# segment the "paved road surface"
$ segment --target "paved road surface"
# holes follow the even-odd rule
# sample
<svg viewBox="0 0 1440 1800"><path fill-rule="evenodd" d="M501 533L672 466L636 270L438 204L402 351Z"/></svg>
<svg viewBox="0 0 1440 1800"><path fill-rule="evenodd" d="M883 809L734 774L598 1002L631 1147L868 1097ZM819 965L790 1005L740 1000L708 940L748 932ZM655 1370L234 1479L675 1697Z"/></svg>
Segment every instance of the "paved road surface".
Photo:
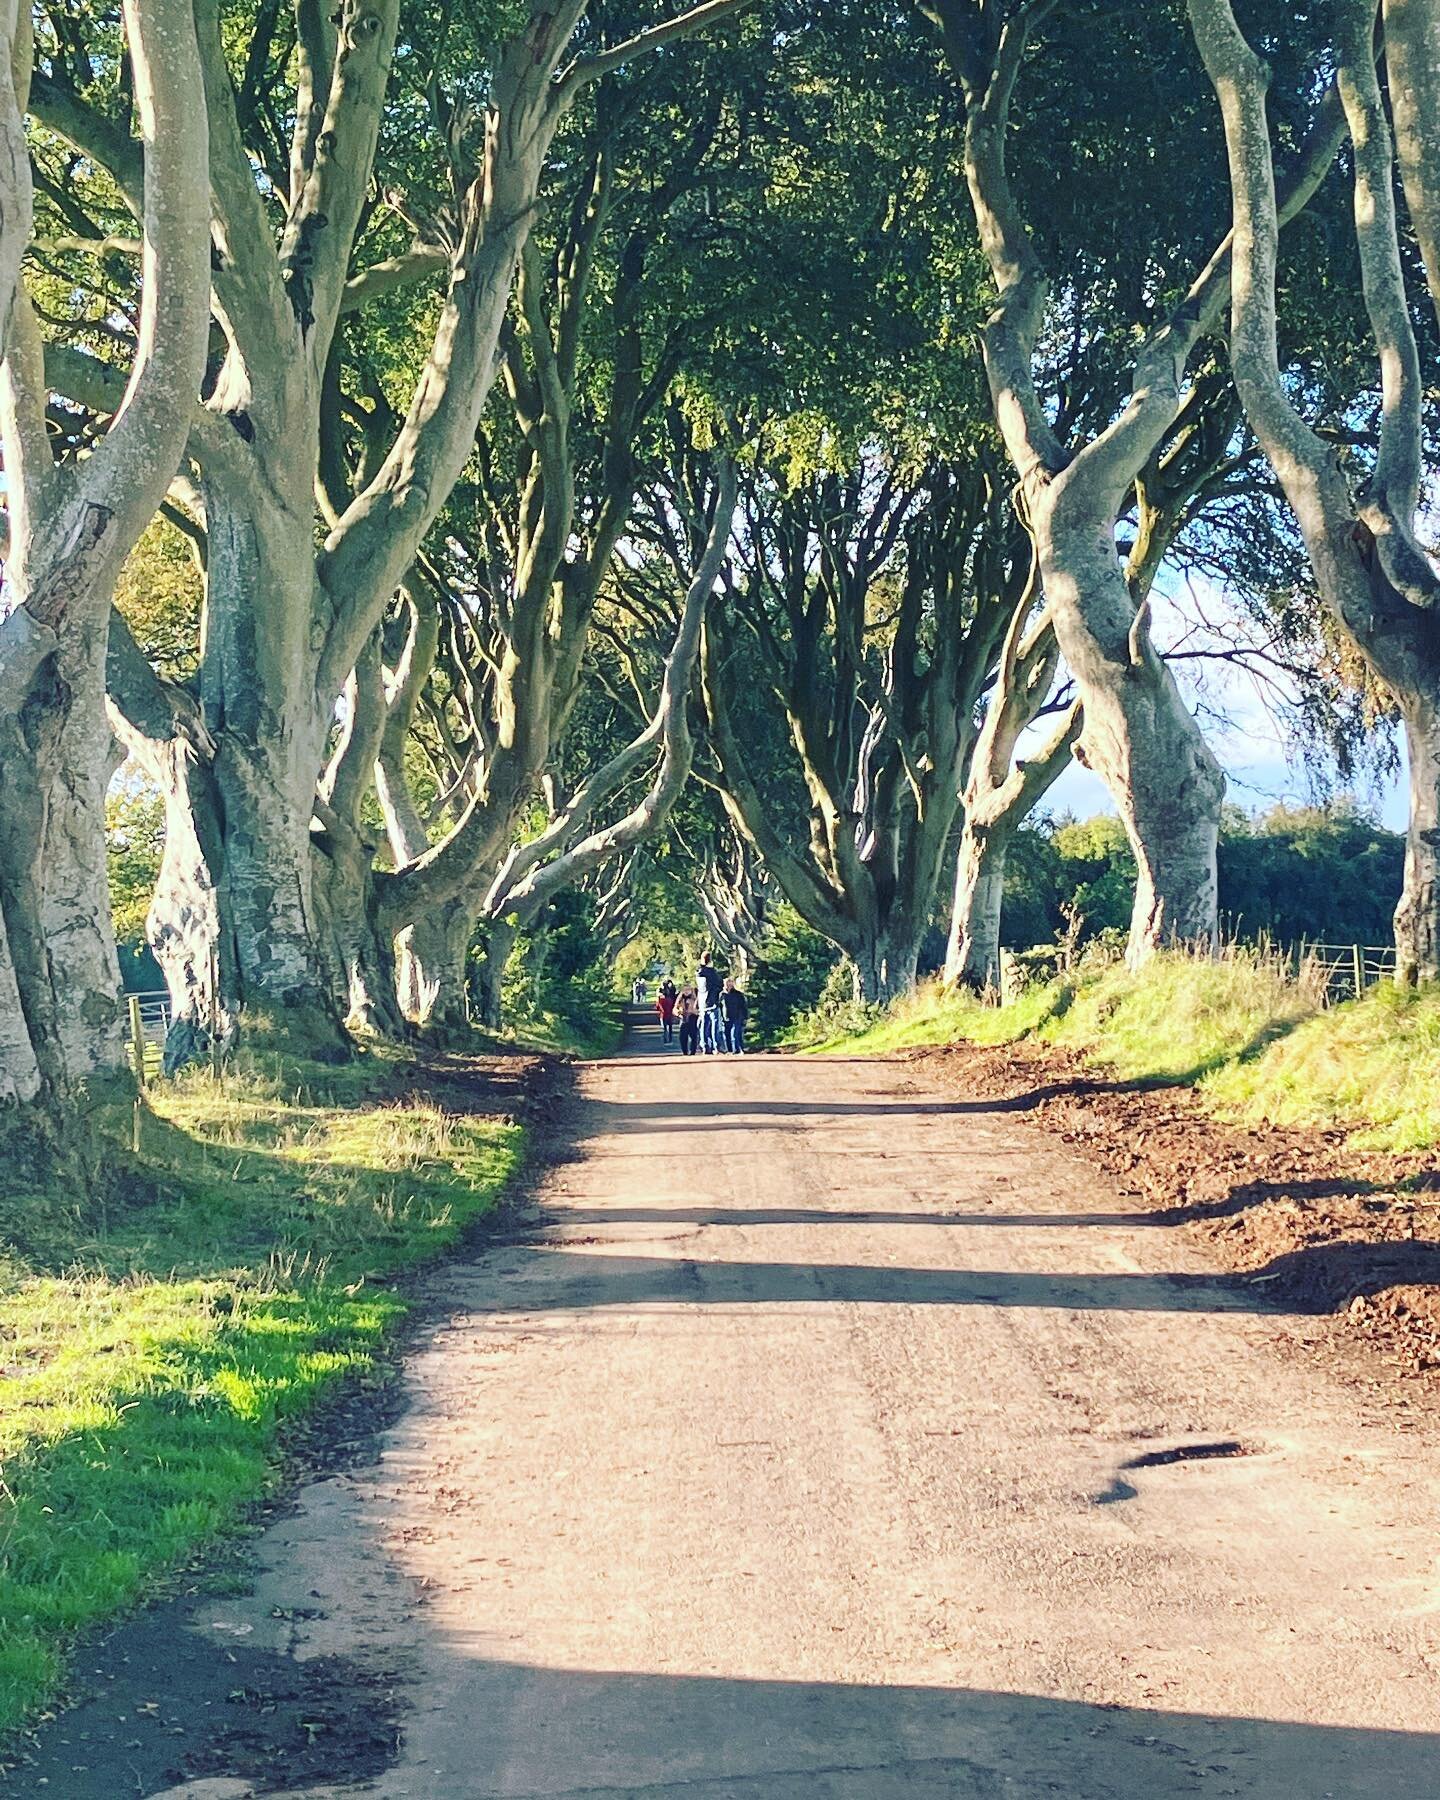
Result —
<svg viewBox="0 0 1440 1800"><path fill-rule="evenodd" d="M269 1627L300 1655L358 1651L410 1669L413 1703L401 1765L364 1792L393 1799L899 1800L900 1796L1263 1796L1270 1800L1440 1795L1440 1488L1434 1453L1276 1343L1313 1327L1262 1308L1264 1291L1212 1282L1174 1233L1147 1227L1054 1143L1008 1112L926 1091L903 1064L765 1057L681 1062L648 1037L624 1057L583 1071L577 1159L556 1169L531 1233L444 1277L448 1316L412 1364L412 1404L375 1469L322 1484L268 1537L260 1596L231 1605L235 1620L308 1606L328 1616Z"/></svg>

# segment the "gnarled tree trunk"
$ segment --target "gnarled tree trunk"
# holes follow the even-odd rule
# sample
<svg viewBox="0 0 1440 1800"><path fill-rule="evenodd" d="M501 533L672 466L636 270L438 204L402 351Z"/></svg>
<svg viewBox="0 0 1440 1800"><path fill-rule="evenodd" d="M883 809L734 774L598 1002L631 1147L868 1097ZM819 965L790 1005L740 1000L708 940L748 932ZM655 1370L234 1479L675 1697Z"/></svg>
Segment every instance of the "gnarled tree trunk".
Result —
<svg viewBox="0 0 1440 1800"><path fill-rule="evenodd" d="M489 925L486 946L478 986L478 1002L479 1022L490 1031L499 1030L503 1023L503 983L519 936L519 922L511 916L494 919Z"/></svg>
<svg viewBox="0 0 1440 1800"><path fill-rule="evenodd" d="M1225 246L1210 257L1179 304L1139 348L1128 402L1115 418L1080 445L1062 442L1037 377L1037 350L1049 303L1046 273L1011 181L1006 159L1013 97L1033 31L1055 9L1051 0L1035 0L1011 10L1002 26L997 11L962 0L926 0L965 102L965 169L979 240L997 290L997 305L984 326L983 346L995 417L1017 472L1056 634L1084 704L1085 726L1077 756L1106 780L1135 852L1139 873L1127 954L1133 966L1165 943L1216 941L1215 848L1224 781L1172 677L1149 642L1147 608L1130 590L1115 547L1115 522L1180 412L1186 368L1197 339L1220 315L1228 289L1230 262ZM1340 136L1333 108L1323 107L1297 162L1284 211L1291 218L1309 202L1334 158Z"/></svg>
<svg viewBox="0 0 1440 1800"><path fill-rule="evenodd" d="M1440 647L1438 643L1428 692L1401 697L1409 771L1410 796L1403 889L1394 920L1398 978L1403 985L1440 977Z"/></svg>
<svg viewBox="0 0 1440 1800"><path fill-rule="evenodd" d="M452 1036L469 1025L467 1002L468 951L476 923L474 902L467 895L435 908L402 928L395 938L399 1002L406 1016L430 1031Z"/></svg>
<svg viewBox="0 0 1440 1800"><path fill-rule="evenodd" d="M1365 305L1379 365L1383 400L1377 456L1364 484L1354 491L1333 449L1301 416L1279 366L1276 273L1279 223L1266 102L1268 72L1239 29L1229 0L1189 0L1192 25L1224 119L1234 213L1231 362L1246 413L1296 516L1324 607L1397 700L1410 758L1410 807L1403 895L1395 917L1398 974L1402 982L1440 978L1440 734L1440 578L1415 526L1423 482L1423 379L1401 255L1395 198L1395 150L1375 62L1378 0L1335 0L1337 83L1353 153L1354 223ZM1432 167L1436 125L1411 93L1393 109L1406 190L1435 280L1437 170ZM1440 83L1432 52L1440 37L1431 6L1385 6L1386 21L1398 27L1391 77L1421 82L1427 95Z"/></svg>
<svg viewBox="0 0 1440 1800"><path fill-rule="evenodd" d="M4 979L14 983L29 1052L8 1032L16 1062L0 1079L21 1098L48 1093L57 1103L82 1086L130 1085L106 873L104 799L118 756L104 707L111 592L124 559L153 514L180 459L191 401L203 372L208 311L208 216L205 200L205 108L189 0L127 0L125 27L143 148L141 301L134 366L111 427L89 458L57 465L48 442L43 351L35 318L22 295L2 297L9 315L0 403L10 535L5 616L0 621L0 907L5 937ZM23 96L26 70L13 83Z"/></svg>
<svg viewBox="0 0 1440 1800"><path fill-rule="evenodd" d="M1191 945L1213 950L1218 934L1217 843L1225 780L1169 670L1148 639L1148 607L1137 609L1110 534L1114 507L1102 498L1098 517L1088 499L1072 514L1064 478L1044 489L1032 514L1044 590L1057 639L1083 698L1084 722L1074 756L1106 782L1137 860L1137 881L1126 957L1134 967L1163 945Z"/></svg>
<svg viewBox="0 0 1440 1800"><path fill-rule="evenodd" d="M866 1004L886 1005L912 991L916 985L919 957L928 926L928 920L909 917L892 911L883 924L864 934L847 953L855 970L855 997Z"/></svg>
<svg viewBox="0 0 1440 1800"><path fill-rule="evenodd" d="M957 858L955 889L944 974L947 985L966 985L979 992L998 989L1002 913L1006 860L1013 830L978 826L966 819Z"/></svg>

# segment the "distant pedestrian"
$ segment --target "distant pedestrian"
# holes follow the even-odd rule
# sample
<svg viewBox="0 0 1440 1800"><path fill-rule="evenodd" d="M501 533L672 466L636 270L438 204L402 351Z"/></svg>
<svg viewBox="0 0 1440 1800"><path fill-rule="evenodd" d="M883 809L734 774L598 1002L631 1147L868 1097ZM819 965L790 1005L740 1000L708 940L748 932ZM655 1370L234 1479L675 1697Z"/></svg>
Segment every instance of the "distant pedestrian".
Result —
<svg viewBox="0 0 1440 1800"><path fill-rule="evenodd" d="M706 952L702 954L697 971L696 988L700 1009L700 1042L705 1055L711 1055L726 1048L721 1000L722 990L722 979Z"/></svg>
<svg viewBox="0 0 1440 1800"><path fill-rule="evenodd" d="M666 982L660 989L655 1003L662 1030L662 1042L671 1043L674 1039L674 1020L677 998L673 983Z"/></svg>
<svg viewBox="0 0 1440 1800"><path fill-rule="evenodd" d="M676 1005L676 1012L679 1019L679 1042L682 1055L691 1056L698 1054L699 1042L699 1022L700 1010L696 989L688 987L679 993Z"/></svg>
<svg viewBox="0 0 1440 1800"><path fill-rule="evenodd" d="M647 991L647 987L643 978L637 976L632 984L632 1003L640 1005L645 1003Z"/></svg>
<svg viewBox="0 0 1440 1800"><path fill-rule="evenodd" d="M732 1054L745 1054L745 1027L748 1016L748 999L732 979L725 979L723 986L721 1001L725 1027L726 1047Z"/></svg>

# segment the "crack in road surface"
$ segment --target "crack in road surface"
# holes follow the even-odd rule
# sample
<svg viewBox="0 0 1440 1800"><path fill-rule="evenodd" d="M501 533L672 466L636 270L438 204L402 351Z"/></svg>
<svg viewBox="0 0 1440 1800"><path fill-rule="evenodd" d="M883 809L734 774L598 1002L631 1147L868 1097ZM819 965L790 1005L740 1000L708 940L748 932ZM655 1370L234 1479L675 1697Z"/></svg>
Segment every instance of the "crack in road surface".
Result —
<svg viewBox="0 0 1440 1800"><path fill-rule="evenodd" d="M902 1800L923 1793L1155 1800L1198 1793L1272 1800L1417 1800L1440 1792L1437 1448L1293 1352L1299 1326L1264 1291L1212 1277L1182 1234L1147 1223L1102 1179L1010 1109L942 1102L894 1064L792 1057L684 1061L641 1047L581 1072L574 1155L551 1169L530 1230L435 1278L436 1323L407 1365L408 1405L371 1466L312 1485L262 1539L256 1593L205 1604L183 1656L195 1668L225 1655L224 1625L250 1624L254 1650L399 1671L404 1746L386 1772L305 1792L432 1800L531 1800L674 1793L779 1800ZM1121 1468L1132 1476L1124 1507L1094 1504ZM74 1800L131 1791L97 1783Z"/></svg>

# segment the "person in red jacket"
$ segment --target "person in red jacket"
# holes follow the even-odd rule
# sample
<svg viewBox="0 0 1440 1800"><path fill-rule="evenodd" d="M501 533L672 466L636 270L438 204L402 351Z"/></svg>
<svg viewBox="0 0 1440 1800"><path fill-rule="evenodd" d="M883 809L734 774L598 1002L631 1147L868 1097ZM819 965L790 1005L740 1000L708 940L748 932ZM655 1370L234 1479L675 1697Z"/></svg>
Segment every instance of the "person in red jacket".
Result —
<svg viewBox="0 0 1440 1800"><path fill-rule="evenodd" d="M656 999L656 1010L661 1021L663 1041L667 1043L674 1042L674 1018L677 1001L677 993L674 983L667 979L662 984Z"/></svg>

